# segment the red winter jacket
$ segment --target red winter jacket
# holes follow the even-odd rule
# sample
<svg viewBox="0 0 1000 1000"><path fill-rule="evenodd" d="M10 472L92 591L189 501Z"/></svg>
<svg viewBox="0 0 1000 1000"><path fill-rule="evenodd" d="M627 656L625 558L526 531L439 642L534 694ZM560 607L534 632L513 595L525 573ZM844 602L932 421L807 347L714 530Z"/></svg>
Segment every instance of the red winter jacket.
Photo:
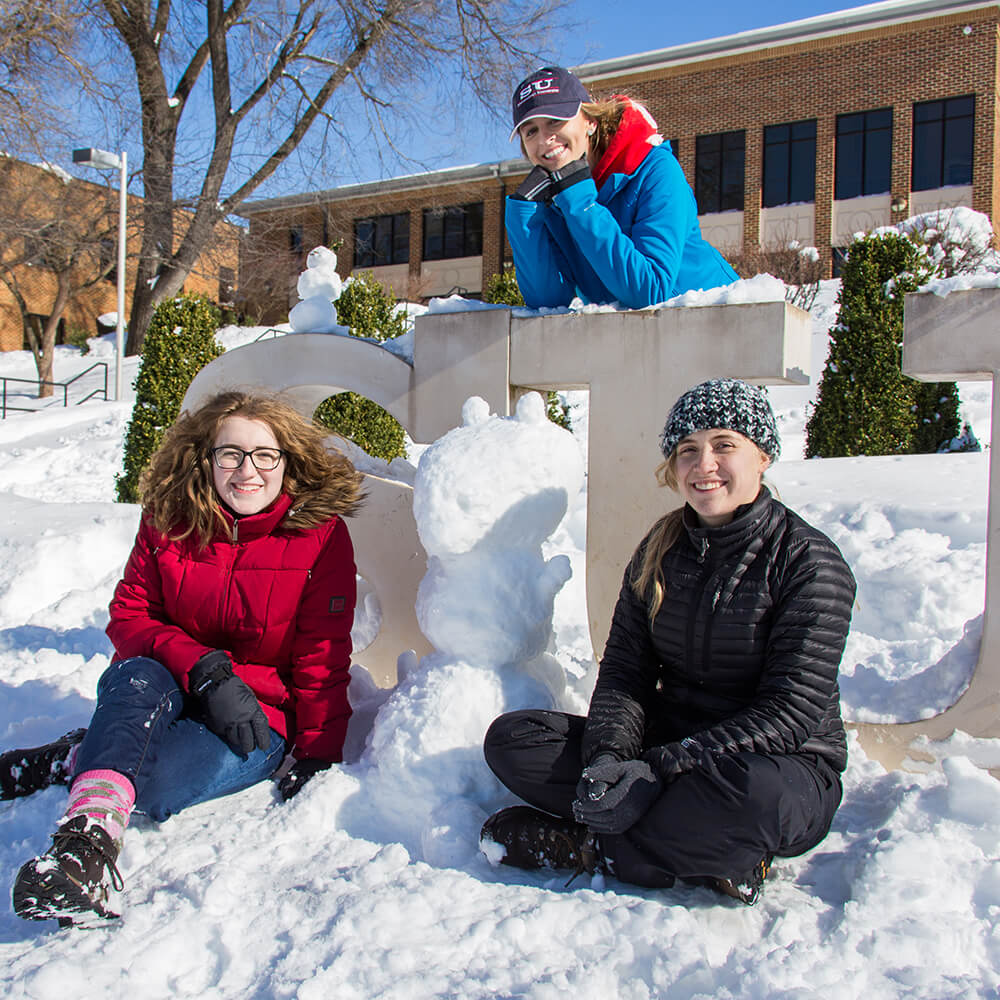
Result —
<svg viewBox="0 0 1000 1000"><path fill-rule="evenodd" d="M351 709L347 698L356 582L352 545L345 523L336 515L313 529L291 530L280 526L293 500L284 494L269 510L236 520L226 513L230 533L222 532L202 550L193 539L171 541L143 518L130 558L112 599L107 631L119 658L147 656L165 665L188 691L188 672L201 655L216 648L230 653L235 671L256 694L271 727L285 737L295 756L339 763Z"/></svg>

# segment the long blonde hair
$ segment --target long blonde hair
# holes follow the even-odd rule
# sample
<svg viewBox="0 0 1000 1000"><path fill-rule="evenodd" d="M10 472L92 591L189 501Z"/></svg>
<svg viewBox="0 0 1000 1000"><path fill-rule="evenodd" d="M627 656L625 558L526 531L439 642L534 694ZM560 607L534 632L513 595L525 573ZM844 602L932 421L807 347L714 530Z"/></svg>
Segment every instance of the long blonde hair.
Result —
<svg viewBox="0 0 1000 1000"><path fill-rule="evenodd" d="M365 498L361 488L362 476L342 454L328 451L324 444L325 432L277 397L238 391L224 391L212 397L193 412L184 411L167 431L163 442L140 477L139 496L144 511L156 528L176 541L192 536L201 547L208 543L225 523L214 486L211 453L220 424L228 417L239 416L268 424L286 458L281 490L293 497L293 506L282 521L282 528L300 530L316 526L335 514L347 517L356 513Z"/></svg>
<svg viewBox="0 0 1000 1000"><path fill-rule="evenodd" d="M637 550L633 560L639 557L638 572L632 579L632 587L635 594L647 604L650 621L654 618L662 604L665 584L662 566L665 555L677 541L682 531L684 506L670 511L657 520ZM676 490L678 484L676 476L676 450L656 468L655 475L659 486Z"/></svg>
<svg viewBox="0 0 1000 1000"><path fill-rule="evenodd" d="M608 98L601 98L581 104L581 110L595 125L595 133L589 138L594 163L598 163L606 151L621 123L622 117L629 100L621 94Z"/></svg>

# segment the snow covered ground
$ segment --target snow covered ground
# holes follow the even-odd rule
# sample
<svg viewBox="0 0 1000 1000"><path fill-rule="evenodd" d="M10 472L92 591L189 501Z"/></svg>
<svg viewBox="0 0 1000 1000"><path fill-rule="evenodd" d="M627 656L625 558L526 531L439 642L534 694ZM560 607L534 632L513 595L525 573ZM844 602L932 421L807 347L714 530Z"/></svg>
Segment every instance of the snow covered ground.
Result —
<svg viewBox="0 0 1000 1000"><path fill-rule="evenodd" d="M428 504L418 518L440 572L422 593L424 618L445 607L435 624L439 652L411 668L395 693L376 690L360 668L352 686L351 760L316 779L292 802L282 806L268 783L231 798L193 808L161 825L135 818L120 863L127 887L123 919L95 932L22 922L0 905L0 995L55 1000L67 997L328 998L769 998L967 998L1000 996L1000 783L975 765L1000 765L1000 748L990 741L955 740L962 753L926 773L887 773L852 741L843 805L825 842L805 857L778 861L757 906L751 909L695 887L649 892L596 876L575 881L490 866L477 850L478 827L489 811L509 801L482 761L480 743L485 726L499 710L548 702L582 710L594 678L583 596L585 492L572 496L566 516L550 498L578 483L577 443L522 413L520 421L491 421L473 405L465 429L424 454L417 479ZM854 718L907 720L950 705L974 668L983 606L987 454L801 461L805 406L815 388L771 389L784 437L783 457L770 476L785 500L837 540L859 579L859 596L841 677L845 714ZM129 403L89 403L0 421L0 747L31 745L88 722L97 678L108 662L106 605L131 545L139 510L112 502ZM0 805L0 884L5 895L21 862L45 848L64 801L64 790ZM482 454L500 484L457 533L429 514L464 476L461 455ZM963 411L983 444L989 442L989 386L962 383ZM828 282L814 311L814 375L822 368L835 288ZM0 355L0 374L31 374L30 355ZM90 363L67 349L56 358L57 379ZM553 642L545 649L549 600L569 568L574 572L554 600ZM586 395L573 394L575 430L586 433ZM498 599L510 590L535 588L523 606ZM259 333L229 329L221 337L232 347ZM545 469L526 488L523 469Z"/></svg>

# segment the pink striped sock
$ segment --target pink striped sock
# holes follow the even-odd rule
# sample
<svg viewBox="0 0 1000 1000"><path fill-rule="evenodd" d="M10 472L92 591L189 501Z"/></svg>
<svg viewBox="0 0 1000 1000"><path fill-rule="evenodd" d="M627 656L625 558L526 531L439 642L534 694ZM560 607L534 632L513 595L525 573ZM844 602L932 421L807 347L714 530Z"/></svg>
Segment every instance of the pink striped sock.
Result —
<svg viewBox="0 0 1000 1000"><path fill-rule="evenodd" d="M113 770L91 770L79 774L74 780L70 789L69 800L63 819L64 821L82 815L103 828L120 847L135 799L135 791L132 782L125 776Z"/></svg>

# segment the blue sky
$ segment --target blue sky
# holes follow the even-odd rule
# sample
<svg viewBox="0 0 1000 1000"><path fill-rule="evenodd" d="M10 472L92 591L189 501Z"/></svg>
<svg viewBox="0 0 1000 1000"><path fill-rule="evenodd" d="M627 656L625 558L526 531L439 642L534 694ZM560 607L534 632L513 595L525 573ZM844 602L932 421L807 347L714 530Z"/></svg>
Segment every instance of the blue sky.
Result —
<svg viewBox="0 0 1000 1000"><path fill-rule="evenodd" d="M844 0L803 0L795 5L764 0L752 4L741 0L716 0L712 3L665 4L662 0L628 0L624 3L613 3L608 0L576 0L568 7L568 17L579 24L577 31L566 31L564 40L553 40L552 48L563 66L613 58L741 32L859 6ZM505 106L491 117L486 111L466 116L458 130L436 135L430 126L411 132L405 150L419 162L413 164L370 161L352 165L351 175L332 180L334 184L381 179L427 169L498 160L519 155L516 143L508 143L505 125L510 113ZM294 180L286 174L280 186L295 188Z"/></svg>
<svg viewBox="0 0 1000 1000"><path fill-rule="evenodd" d="M760 0L752 4L741 0L716 0L712 3L665 4L660 0L642 0L617 4L596 0L576 0L570 8L585 27L579 38L567 39L566 63L612 58L735 33L827 13L859 5L835 0L801 0L795 4Z"/></svg>

